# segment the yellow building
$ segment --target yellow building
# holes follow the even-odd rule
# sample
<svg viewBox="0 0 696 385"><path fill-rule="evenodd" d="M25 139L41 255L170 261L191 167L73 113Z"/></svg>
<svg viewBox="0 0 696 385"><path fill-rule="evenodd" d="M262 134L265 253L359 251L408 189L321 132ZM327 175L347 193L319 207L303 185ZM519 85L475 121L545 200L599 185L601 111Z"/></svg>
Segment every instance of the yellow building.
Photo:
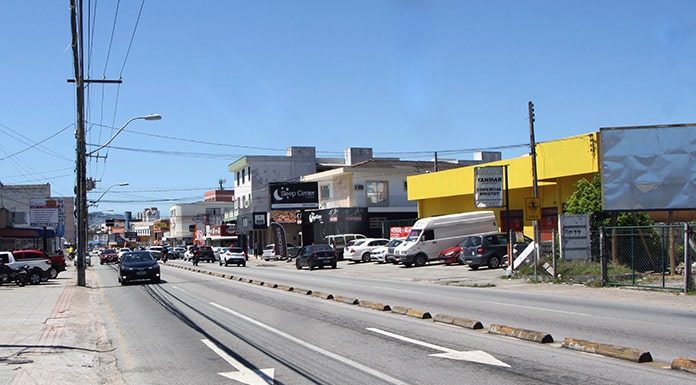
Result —
<svg viewBox="0 0 696 385"><path fill-rule="evenodd" d="M539 222L542 240L550 239L552 230L557 227L557 215L562 212L563 204L575 190L575 183L581 179L592 179L599 171L599 136L597 132L585 134L537 144L537 173L542 217ZM483 165L464 167L438 172L407 177L408 199L417 201L419 218L425 217L465 212L476 211L474 200L474 169ZM507 165L510 203L509 219L511 229L524 232L528 236L533 236L532 223L524 220L523 210L525 199L533 197L531 156L526 155L521 157L489 163L484 165ZM494 209L501 230L506 231L507 216L504 209Z"/></svg>

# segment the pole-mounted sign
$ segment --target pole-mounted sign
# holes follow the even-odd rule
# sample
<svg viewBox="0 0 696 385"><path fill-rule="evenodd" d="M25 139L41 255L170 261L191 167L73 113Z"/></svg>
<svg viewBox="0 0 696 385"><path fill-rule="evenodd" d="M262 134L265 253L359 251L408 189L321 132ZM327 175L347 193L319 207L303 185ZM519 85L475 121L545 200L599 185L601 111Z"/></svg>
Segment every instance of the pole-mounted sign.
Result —
<svg viewBox="0 0 696 385"><path fill-rule="evenodd" d="M485 167L476 167L474 172L475 176L475 206L478 208L492 208L503 207L503 194L504 190L503 183L503 176L504 166L487 166Z"/></svg>

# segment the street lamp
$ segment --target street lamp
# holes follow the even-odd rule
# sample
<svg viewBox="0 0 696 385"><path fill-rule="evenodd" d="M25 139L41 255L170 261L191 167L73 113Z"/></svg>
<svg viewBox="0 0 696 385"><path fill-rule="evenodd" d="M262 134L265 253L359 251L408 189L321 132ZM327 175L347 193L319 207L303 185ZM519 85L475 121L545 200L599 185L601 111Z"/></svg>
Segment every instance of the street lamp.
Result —
<svg viewBox="0 0 696 385"><path fill-rule="evenodd" d="M100 150L106 147L134 120L147 120L152 121L157 120L161 120L161 115L157 114L149 114L151 115L137 116L130 119L104 144L86 154L89 157L96 153Z"/></svg>
<svg viewBox="0 0 696 385"><path fill-rule="evenodd" d="M88 206L87 197L87 180L86 159L100 150L107 146L134 120L160 120L161 116L157 114L133 117L126 122L107 142L91 152L86 151L84 123L84 81L77 60L76 62L77 102L78 108L76 138L76 171L77 175L76 198L77 230L77 286L86 286L85 271L85 262L88 232L87 225ZM73 47L77 46L75 42Z"/></svg>
<svg viewBox="0 0 696 385"><path fill-rule="evenodd" d="M87 206L91 206L96 207L98 202L108 193L108 191L114 187L124 186L128 186L130 182L122 182L120 183L114 184L108 187L96 200L90 201L88 202L91 203Z"/></svg>

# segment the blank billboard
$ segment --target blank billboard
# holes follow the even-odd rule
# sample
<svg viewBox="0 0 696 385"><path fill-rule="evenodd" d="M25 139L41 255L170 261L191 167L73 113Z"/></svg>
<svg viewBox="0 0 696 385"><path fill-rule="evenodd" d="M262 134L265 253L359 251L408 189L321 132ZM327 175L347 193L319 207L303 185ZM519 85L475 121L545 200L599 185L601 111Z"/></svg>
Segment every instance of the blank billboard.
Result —
<svg viewBox="0 0 696 385"><path fill-rule="evenodd" d="M696 124L605 128L600 129L601 173L603 209L610 211L632 211L686 209L696 208Z"/></svg>

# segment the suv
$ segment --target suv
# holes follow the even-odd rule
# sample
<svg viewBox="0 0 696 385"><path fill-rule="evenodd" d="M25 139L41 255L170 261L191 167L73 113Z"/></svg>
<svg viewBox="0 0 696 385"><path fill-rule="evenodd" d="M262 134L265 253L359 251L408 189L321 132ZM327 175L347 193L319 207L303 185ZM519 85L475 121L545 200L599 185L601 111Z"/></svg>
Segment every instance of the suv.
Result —
<svg viewBox="0 0 696 385"><path fill-rule="evenodd" d="M13 251L14 258L18 261L29 259L49 259L51 262L51 266L45 273L45 279L54 279L57 277L58 273L66 270L66 265L65 258L61 255L48 256L44 251L40 250L30 249L24 250L17 250Z"/></svg>
<svg viewBox="0 0 696 385"><path fill-rule="evenodd" d="M199 249L194 252L197 254L199 261L215 262L216 260L215 254L213 249L209 246L203 246Z"/></svg>
<svg viewBox="0 0 696 385"><path fill-rule="evenodd" d="M337 258L336 253L332 247L328 244L314 244L312 245L304 246L297 255L295 265L298 270L302 269L303 266L307 266L310 270L314 270L315 267L331 266L332 270L337 267Z"/></svg>
<svg viewBox="0 0 696 385"><path fill-rule="evenodd" d="M462 263L466 263L472 270L476 270L481 266L485 265L492 269L500 267L503 256L507 255L508 236L504 233L495 233L491 234L475 235L466 238L458 245L461 249L459 260ZM533 241L529 238L525 236L522 241L516 243L515 247L520 244L525 245ZM443 253L448 250L443 250Z"/></svg>
<svg viewBox="0 0 696 385"><path fill-rule="evenodd" d="M358 239L366 239L366 236L361 234L338 234L336 235L329 235L325 237L326 243L332 246L332 247L336 252L338 259L342 260L345 246L351 241Z"/></svg>

